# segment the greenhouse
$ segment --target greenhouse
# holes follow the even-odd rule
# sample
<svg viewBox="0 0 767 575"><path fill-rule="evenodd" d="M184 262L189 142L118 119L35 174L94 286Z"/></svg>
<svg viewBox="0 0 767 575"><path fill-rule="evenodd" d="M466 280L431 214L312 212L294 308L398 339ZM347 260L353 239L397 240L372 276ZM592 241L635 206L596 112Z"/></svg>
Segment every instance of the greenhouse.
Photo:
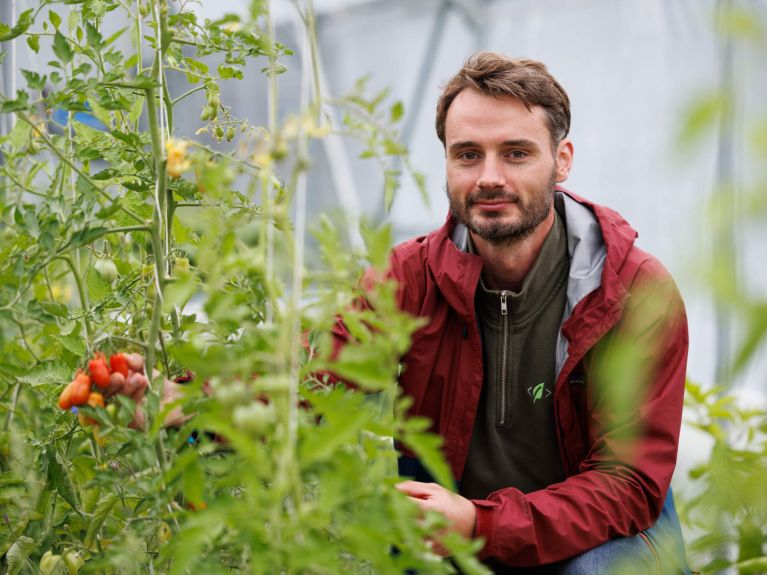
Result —
<svg viewBox="0 0 767 575"><path fill-rule="evenodd" d="M49 0L1 0L0 13L0 574L255 573L767 574L767 267L767 107L767 3L760 0Z"/></svg>

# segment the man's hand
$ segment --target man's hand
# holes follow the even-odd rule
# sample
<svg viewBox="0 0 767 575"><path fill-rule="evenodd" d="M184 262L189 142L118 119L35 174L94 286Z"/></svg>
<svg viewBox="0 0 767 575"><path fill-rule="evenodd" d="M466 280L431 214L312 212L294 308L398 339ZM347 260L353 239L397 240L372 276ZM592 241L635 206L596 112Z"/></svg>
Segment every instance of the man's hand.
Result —
<svg viewBox="0 0 767 575"><path fill-rule="evenodd" d="M426 483L414 481L404 481L395 486L398 490L405 494L420 507L422 511L436 511L444 515L448 522L448 530L457 533L467 539L471 539L474 533L476 518L476 508L471 501L435 483ZM450 554L438 541L435 540L433 550L444 557Z"/></svg>
<svg viewBox="0 0 767 575"><path fill-rule="evenodd" d="M129 425L130 427L141 430L145 429L145 415L141 405L149 384L148 379L145 374L143 355L136 353L124 354L131 372L127 379L121 373L112 373L110 380L110 384L104 391L105 398L109 398L117 394L128 396L136 402L136 408L133 419ZM161 407L182 398L181 385L167 379L163 377L163 391L161 401ZM165 418L164 427L179 427L191 416L183 414L181 408L177 406L171 410ZM160 374L156 369L153 376L156 382Z"/></svg>

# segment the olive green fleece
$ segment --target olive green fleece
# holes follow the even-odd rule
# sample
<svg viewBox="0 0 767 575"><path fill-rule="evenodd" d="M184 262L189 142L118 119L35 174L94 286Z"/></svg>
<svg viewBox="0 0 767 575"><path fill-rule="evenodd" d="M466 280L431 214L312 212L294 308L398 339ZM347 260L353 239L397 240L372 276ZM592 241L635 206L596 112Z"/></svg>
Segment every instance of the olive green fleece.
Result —
<svg viewBox="0 0 767 575"><path fill-rule="evenodd" d="M566 299L566 282L569 270L566 233L562 220L557 213L555 222L545 240L536 261L517 292L509 290L488 290L481 279L475 297L477 316L483 343L484 379L465 470L460 483L460 494L473 499L484 499L492 492L505 487L515 487L526 493L562 481L564 477L556 435L552 396L556 377L555 350ZM503 298L507 314L502 314ZM474 250L470 240L469 249Z"/></svg>

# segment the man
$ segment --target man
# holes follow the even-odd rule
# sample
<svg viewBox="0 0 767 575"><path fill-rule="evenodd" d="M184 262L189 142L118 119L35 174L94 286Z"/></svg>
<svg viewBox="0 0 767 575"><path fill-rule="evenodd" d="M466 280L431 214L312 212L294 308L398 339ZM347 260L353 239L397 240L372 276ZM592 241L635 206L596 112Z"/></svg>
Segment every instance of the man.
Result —
<svg viewBox="0 0 767 575"><path fill-rule="evenodd" d="M611 573L622 560L629 560L629 573L687 573L681 536L669 489L675 463L682 410L688 340L686 320L678 291L662 265L633 244L637 234L617 213L577 197L556 185L566 180L573 162L568 95L541 63L484 52L472 56L446 86L437 106L436 131L445 148L449 217L442 228L393 249L390 274L400 282L400 307L430 322L415 334L411 349L403 359L402 390L414 399L411 414L429 417L444 440L444 452L460 488L457 494L431 482L405 481L397 487L425 510L443 512L451 529L464 536L485 539L481 557L496 573ZM417 478L422 474L415 462L403 457L402 468Z"/></svg>

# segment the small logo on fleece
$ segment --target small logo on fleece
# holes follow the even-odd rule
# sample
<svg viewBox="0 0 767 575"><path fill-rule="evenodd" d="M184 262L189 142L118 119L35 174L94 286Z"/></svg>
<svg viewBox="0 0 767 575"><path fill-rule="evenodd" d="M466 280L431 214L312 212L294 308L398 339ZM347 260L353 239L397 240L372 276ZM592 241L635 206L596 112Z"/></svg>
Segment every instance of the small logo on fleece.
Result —
<svg viewBox="0 0 767 575"><path fill-rule="evenodd" d="M546 387L544 382L543 382L527 389L528 394L532 397L533 403L534 405L538 400L545 399L551 396L551 390Z"/></svg>

